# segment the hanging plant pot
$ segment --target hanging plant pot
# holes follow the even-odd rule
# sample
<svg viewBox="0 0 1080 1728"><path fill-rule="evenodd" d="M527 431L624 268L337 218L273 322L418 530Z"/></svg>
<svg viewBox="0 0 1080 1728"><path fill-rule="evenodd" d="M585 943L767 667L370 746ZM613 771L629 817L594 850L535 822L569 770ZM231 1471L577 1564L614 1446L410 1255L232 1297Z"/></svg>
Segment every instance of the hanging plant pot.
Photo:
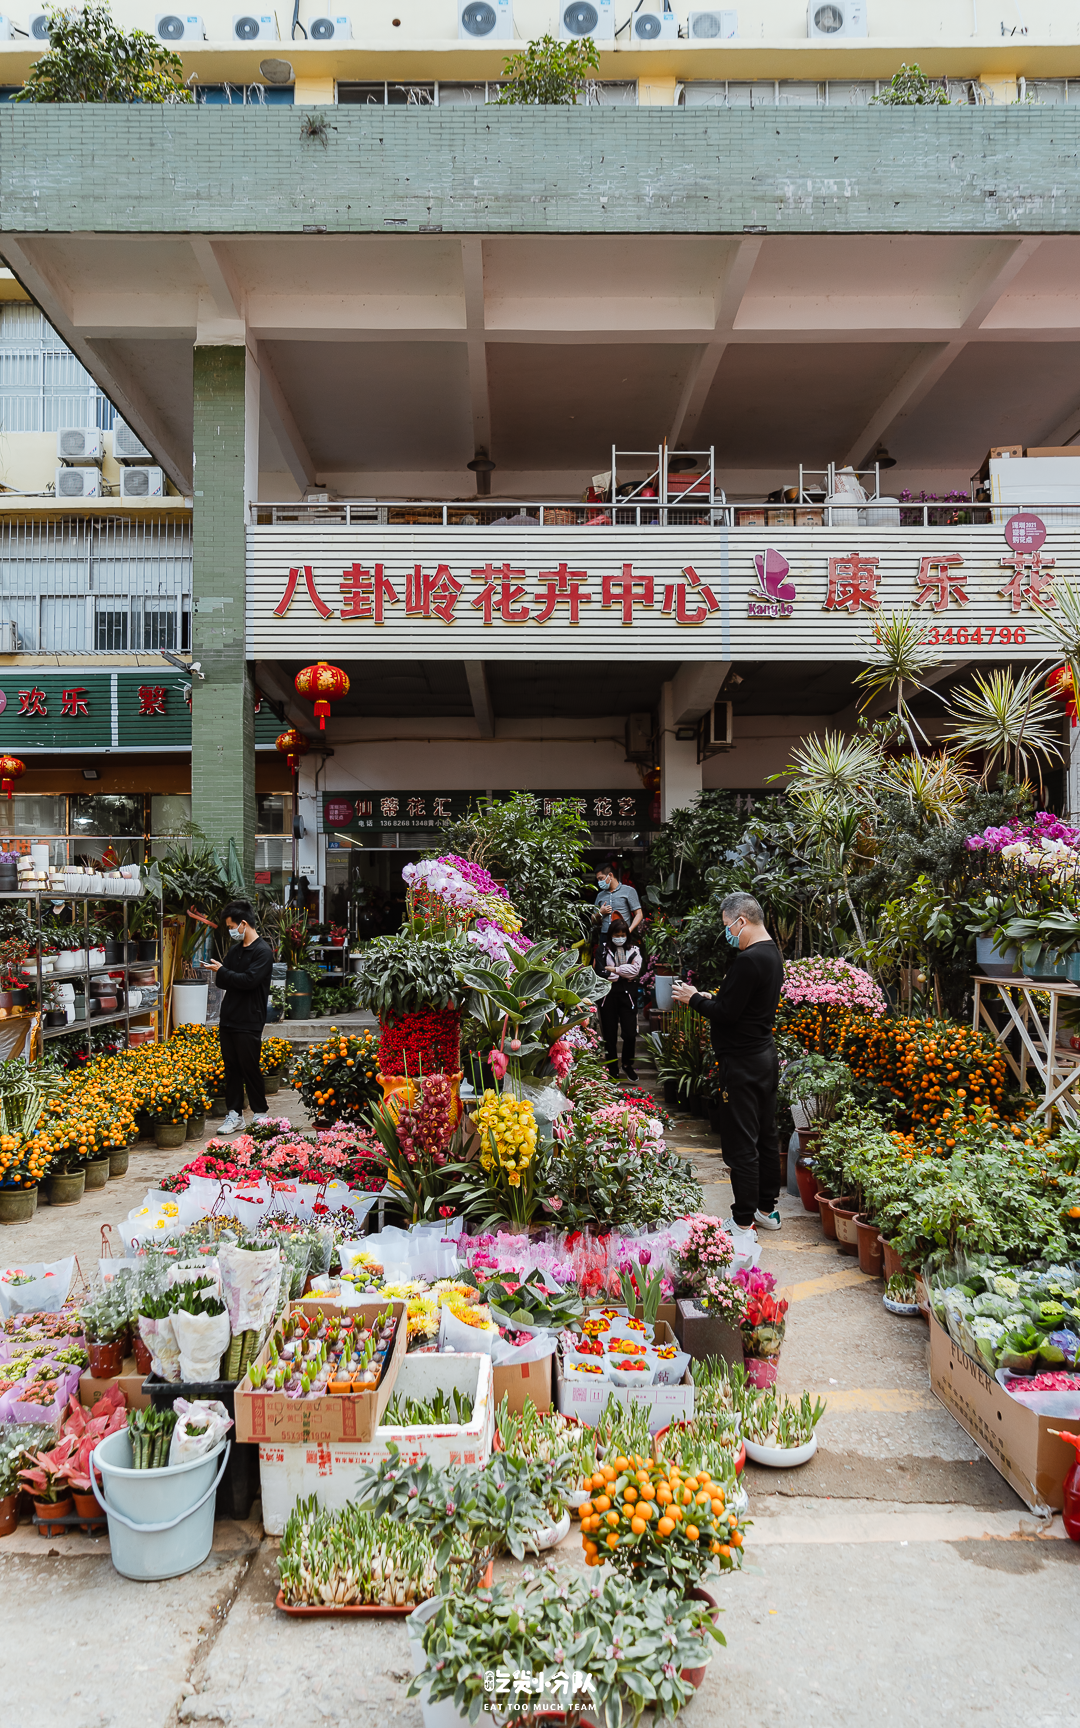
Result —
<svg viewBox="0 0 1080 1728"><path fill-rule="evenodd" d="M89 1360L89 1372L95 1379L107 1379L117 1377L122 1372L124 1357L124 1338L120 1338L104 1343L92 1343L88 1341L86 1347Z"/></svg>
<svg viewBox="0 0 1080 1728"><path fill-rule="evenodd" d="M181 1146L186 1138L187 1127L185 1119L177 1122L163 1121L154 1123L154 1138L158 1147L165 1148L173 1148Z"/></svg>
<svg viewBox="0 0 1080 1728"><path fill-rule="evenodd" d="M56 1173L49 1176L47 1184L49 1203L55 1206L78 1204L83 1195L85 1186L85 1170L81 1169L72 1173Z"/></svg>
<svg viewBox="0 0 1080 1728"><path fill-rule="evenodd" d="M86 1190L104 1188L108 1180L110 1172L110 1157L106 1155L87 1160L85 1168L85 1186Z"/></svg>
<svg viewBox="0 0 1080 1728"><path fill-rule="evenodd" d="M796 1162L795 1175L801 1200L805 1210L812 1213L817 1213L817 1181L811 1160L800 1157Z"/></svg>
<svg viewBox="0 0 1080 1728"><path fill-rule="evenodd" d="M36 1185L29 1187L0 1189L0 1224L16 1224L28 1221L35 1215L37 1208L38 1191Z"/></svg>
<svg viewBox="0 0 1080 1728"><path fill-rule="evenodd" d="M109 1151L109 1178L121 1177L128 1172L130 1154L127 1149Z"/></svg>

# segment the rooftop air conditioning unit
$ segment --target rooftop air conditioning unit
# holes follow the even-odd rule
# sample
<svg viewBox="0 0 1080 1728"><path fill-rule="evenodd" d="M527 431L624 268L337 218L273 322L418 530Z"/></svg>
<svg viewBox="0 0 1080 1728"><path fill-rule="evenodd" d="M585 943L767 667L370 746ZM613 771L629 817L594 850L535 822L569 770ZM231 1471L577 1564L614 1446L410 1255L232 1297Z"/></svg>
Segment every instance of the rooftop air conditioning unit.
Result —
<svg viewBox="0 0 1080 1728"><path fill-rule="evenodd" d="M168 43L191 41L204 41L206 34L202 17L197 15L173 14L157 14L155 18L155 31L159 40Z"/></svg>
<svg viewBox="0 0 1080 1728"><path fill-rule="evenodd" d="M307 27L309 39L315 42L352 40L352 28L350 18L344 15L336 16L319 16L310 20Z"/></svg>
<svg viewBox="0 0 1080 1728"><path fill-rule="evenodd" d="M132 430L120 420L115 420L113 432L113 451L115 459L120 462L150 458L151 453Z"/></svg>
<svg viewBox="0 0 1080 1728"><path fill-rule="evenodd" d="M699 734L698 753L699 759L733 749L733 704L729 701L718 701L706 712L699 724Z"/></svg>
<svg viewBox="0 0 1080 1728"><path fill-rule="evenodd" d="M17 622L10 620L0 620L0 652L12 654L19 652L19 643Z"/></svg>
<svg viewBox="0 0 1080 1728"><path fill-rule="evenodd" d="M162 469L154 466L139 466L120 470L120 498L125 499L161 497L164 491Z"/></svg>
<svg viewBox="0 0 1080 1728"><path fill-rule="evenodd" d="M665 2L661 7L649 6L646 1L633 16L631 23L631 39L634 47L647 47L677 39L679 31L678 20Z"/></svg>
<svg viewBox="0 0 1080 1728"><path fill-rule="evenodd" d="M479 43L512 39L514 34L513 9L512 0L459 0L458 13L458 34L460 40Z"/></svg>
<svg viewBox="0 0 1080 1728"><path fill-rule="evenodd" d="M252 14L232 15L232 34L234 39L244 43L258 41L279 41L276 13L269 14Z"/></svg>
<svg viewBox="0 0 1080 1728"><path fill-rule="evenodd" d="M97 468L82 468L60 467L55 470L55 494L57 498L73 499L94 498L101 496L101 475Z"/></svg>
<svg viewBox="0 0 1080 1728"><path fill-rule="evenodd" d="M690 43L712 45L719 41L738 38L738 12L733 10L711 10L707 11L690 11L688 18L688 39Z"/></svg>
<svg viewBox="0 0 1080 1728"><path fill-rule="evenodd" d="M68 427L57 430L57 457L64 463L100 463L103 456L103 437L100 430Z"/></svg>
<svg viewBox="0 0 1080 1728"><path fill-rule="evenodd" d="M50 35L48 14L31 14L28 23L28 31L31 39L37 41L50 41Z"/></svg>
<svg viewBox="0 0 1080 1728"><path fill-rule="evenodd" d="M866 0L809 0L807 32L809 38L865 38L868 34Z"/></svg>
<svg viewBox="0 0 1080 1728"><path fill-rule="evenodd" d="M613 0L560 0L560 10L558 35L560 40L572 40L590 37L596 40L613 41L615 36L615 12Z"/></svg>

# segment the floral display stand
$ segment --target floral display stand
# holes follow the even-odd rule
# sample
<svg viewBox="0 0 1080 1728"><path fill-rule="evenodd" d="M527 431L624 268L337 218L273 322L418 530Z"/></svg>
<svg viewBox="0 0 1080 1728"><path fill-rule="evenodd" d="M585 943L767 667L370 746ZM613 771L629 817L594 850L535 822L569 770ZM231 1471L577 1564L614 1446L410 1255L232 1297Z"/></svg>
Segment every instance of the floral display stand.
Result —
<svg viewBox="0 0 1080 1728"><path fill-rule="evenodd" d="M977 974L973 976L974 992L973 1026L978 1031L980 1023L992 1033L1023 1092L1031 1091L1028 1075L1029 1063L1042 1083L1043 1097L1036 1110L1043 1115L1055 1109L1072 1125L1080 1125L1080 1097L1076 1094L1080 1081L1080 1051L1057 1045L1059 1014L1063 1000L1080 1000L1080 986L1066 982L1037 980L1025 977L1008 978L988 977ZM998 1027L989 1011L988 998L992 1001L995 992L1008 1017L1003 1027ZM1010 1052L1005 1041L1014 1030L1022 1041L1019 1059ZM1037 996L1049 995L1049 1012L1046 1016Z"/></svg>

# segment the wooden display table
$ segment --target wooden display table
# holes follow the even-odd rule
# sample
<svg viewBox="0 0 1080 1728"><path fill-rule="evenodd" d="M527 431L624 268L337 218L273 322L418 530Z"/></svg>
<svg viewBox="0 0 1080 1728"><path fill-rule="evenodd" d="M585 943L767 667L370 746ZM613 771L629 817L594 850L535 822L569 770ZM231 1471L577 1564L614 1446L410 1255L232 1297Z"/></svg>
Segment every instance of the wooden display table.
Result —
<svg viewBox="0 0 1080 1728"><path fill-rule="evenodd" d="M993 977L975 974L973 1029L989 1028L1023 1091L1033 1090L1028 1081L1029 1065L1042 1083L1043 1096L1037 1112L1042 1114L1056 1108L1064 1121L1080 1127L1080 1101L1075 1092L1080 1083L1080 1051L1056 1045L1061 999L1080 999L1080 986L1066 981L1045 982L1023 976ZM984 997L988 991L997 991L1009 1018L1001 1029L991 1019ZM1005 1046L1005 1040L1014 1029L1022 1042L1018 1061ZM1038 993L1050 998L1049 1016L1035 998Z"/></svg>

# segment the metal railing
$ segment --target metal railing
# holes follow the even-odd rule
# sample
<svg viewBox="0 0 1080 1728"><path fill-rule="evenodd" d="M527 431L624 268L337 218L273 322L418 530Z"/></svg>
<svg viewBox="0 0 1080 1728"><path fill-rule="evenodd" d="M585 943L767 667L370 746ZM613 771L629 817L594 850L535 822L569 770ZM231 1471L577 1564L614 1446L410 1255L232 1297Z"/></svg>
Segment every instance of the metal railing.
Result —
<svg viewBox="0 0 1080 1728"><path fill-rule="evenodd" d="M249 506L252 526L336 524L362 526L498 527L502 528L565 527L788 528L934 528L1002 525L1020 510L1037 512L1049 528L1080 527L1080 504L1012 504L958 501L894 502L881 499L843 505L793 504L735 500L709 504L643 502L579 504L504 500L413 502L356 501L257 503Z"/></svg>

